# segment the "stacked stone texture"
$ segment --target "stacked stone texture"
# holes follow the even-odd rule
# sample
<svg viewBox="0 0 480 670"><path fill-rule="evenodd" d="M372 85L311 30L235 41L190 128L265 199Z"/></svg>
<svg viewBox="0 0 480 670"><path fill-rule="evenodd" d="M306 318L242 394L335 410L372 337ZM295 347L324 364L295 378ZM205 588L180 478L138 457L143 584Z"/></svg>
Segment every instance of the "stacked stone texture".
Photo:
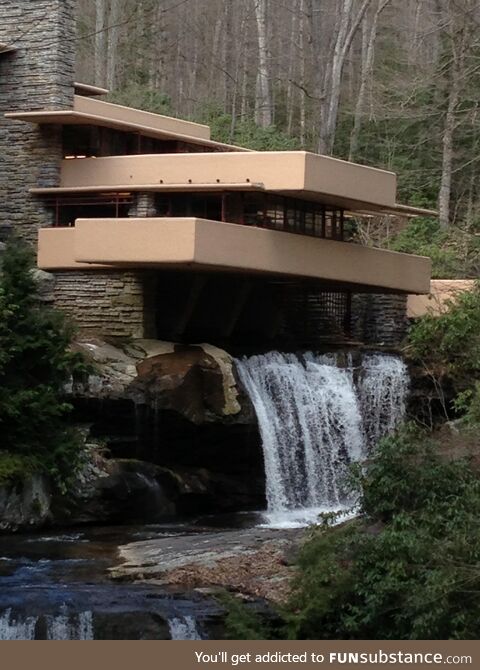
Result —
<svg viewBox="0 0 480 670"><path fill-rule="evenodd" d="M407 296L392 294L352 294L352 334L356 340L371 344L381 344L394 347L398 346L404 338L408 329L407 308Z"/></svg>
<svg viewBox="0 0 480 670"><path fill-rule="evenodd" d="M148 273L144 274L137 272L95 272L86 273L74 272L56 273L56 281L52 292L54 304L73 317L82 334L95 334L114 337L154 337L152 318L145 296L150 294L145 289L149 284L150 277Z"/></svg>
<svg viewBox="0 0 480 670"><path fill-rule="evenodd" d="M52 223L53 212L47 209L40 199L30 196L28 190L34 186L58 186L60 162L62 155L61 128L54 126L39 126L3 118L3 112L68 109L73 107L75 46L74 0L0 0L0 41L14 48L12 52L0 55L0 142L2 162L0 177L0 196L2 203L0 211L0 232L7 233L12 229L20 236L36 244L38 228Z"/></svg>

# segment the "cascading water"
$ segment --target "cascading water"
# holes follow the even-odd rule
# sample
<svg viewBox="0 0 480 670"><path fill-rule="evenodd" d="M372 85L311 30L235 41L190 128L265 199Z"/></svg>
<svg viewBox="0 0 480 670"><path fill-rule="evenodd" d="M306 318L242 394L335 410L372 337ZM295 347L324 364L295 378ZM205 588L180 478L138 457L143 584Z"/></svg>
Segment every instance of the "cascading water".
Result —
<svg viewBox="0 0 480 670"><path fill-rule="evenodd" d="M267 354L237 361L237 370L256 411L263 447L266 478L267 516L271 525L302 525L315 520L320 512L337 511L351 507L354 502L346 491L344 482L348 464L365 459L369 448L380 438L393 430L403 417L408 380L406 367L399 357L375 355L365 357L359 381L352 367L337 367L335 356L318 356L309 352L303 356L271 352Z"/></svg>
<svg viewBox="0 0 480 670"><path fill-rule="evenodd" d="M10 608L0 614L0 640L33 640L37 639L58 640L94 640L92 612L87 611L71 615L64 613L57 615L48 615L40 617L23 617L14 614ZM43 631L39 637L39 630Z"/></svg>
<svg viewBox="0 0 480 670"><path fill-rule="evenodd" d="M180 617L176 616L168 620L168 624L171 638L173 640L201 640L202 638L198 630L195 619L191 616L184 616Z"/></svg>
<svg viewBox="0 0 480 670"><path fill-rule="evenodd" d="M406 408L405 404L409 385L409 378L406 365L400 358L389 355L372 354L364 358L361 373L361 380L359 384L360 403L366 441L369 448L374 447L382 437L392 433L404 417Z"/></svg>

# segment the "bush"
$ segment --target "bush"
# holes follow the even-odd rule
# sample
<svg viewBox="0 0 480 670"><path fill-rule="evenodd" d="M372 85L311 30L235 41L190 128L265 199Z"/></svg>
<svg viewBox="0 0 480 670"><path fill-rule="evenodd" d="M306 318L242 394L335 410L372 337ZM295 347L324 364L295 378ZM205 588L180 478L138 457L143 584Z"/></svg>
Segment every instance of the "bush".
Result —
<svg viewBox="0 0 480 670"><path fill-rule="evenodd" d="M436 444L422 435L414 435L411 430L383 442L362 480L363 490L361 519L339 528L315 531L312 538L304 547L299 562L299 575L288 618L289 637L304 639L478 639L480 623L480 478L470 459L449 460L439 455Z"/></svg>
<svg viewBox="0 0 480 670"><path fill-rule="evenodd" d="M430 368L442 373L448 374L454 381L458 392L472 387L475 380L480 375L480 284L476 284L474 290L460 293L454 302L450 303L448 311L437 317L427 315L418 320L412 327L409 334L409 350L413 357L422 362L426 362Z"/></svg>
<svg viewBox="0 0 480 670"><path fill-rule="evenodd" d="M63 386L72 374L82 366L82 361L78 354L68 352L73 332L61 314L44 307L39 300L37 286L32 273L32 260L30 252L25 245L16 240L8 245L2 257L2 265L0 273L0 432L2 439L1 448L3 452L4 473L9 471L5 463L10 463L9 469L17 473L22 459L31 469L35 463L36 468L49 474L58 487L63 488L74 471L79 458L79 443L74 431L68 427L67 418L71 408L63 399Z"/></svg>

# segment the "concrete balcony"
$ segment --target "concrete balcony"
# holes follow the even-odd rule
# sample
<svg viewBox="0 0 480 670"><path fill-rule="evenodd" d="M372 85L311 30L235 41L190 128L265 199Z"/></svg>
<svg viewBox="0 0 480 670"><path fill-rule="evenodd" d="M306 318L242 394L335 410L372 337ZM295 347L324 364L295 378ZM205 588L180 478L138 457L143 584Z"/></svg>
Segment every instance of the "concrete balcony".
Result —
<svg viewBox="0 0 480 670"><path fill-rule="evenodd" d="M185 269L271 275L281 277L306 278L318 280L333 290L347 290L422 294L430 292L430 259L422 257L365 247L358 245L233 224L193 218L160 218L132 219L78 219L75 228L52 228L39 230L38 266L45 270L70 270L105 267L116 268L136 268Z"/></svg>
<svg viewBox="0 0 480 670"><path fill-rule="evenodd" d="M307 152L297 151L293 152L247 152L139 155L65 160L62 164L59 188L31 189L35 194L48 194L111 191L163 191L182 190L186 191L251 190L266 191L346 209L397 212L406 209L396 204L396 177L393 173ZM419 209L411 213L419 214Z"/></svg>

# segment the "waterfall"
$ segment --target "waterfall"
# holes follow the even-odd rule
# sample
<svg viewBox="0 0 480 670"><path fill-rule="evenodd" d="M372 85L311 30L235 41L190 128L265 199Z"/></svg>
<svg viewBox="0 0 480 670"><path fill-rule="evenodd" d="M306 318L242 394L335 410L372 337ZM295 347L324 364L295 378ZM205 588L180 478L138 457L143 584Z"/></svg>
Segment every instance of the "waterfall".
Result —
<svg viewBox="0 0 480 670"><path fill-rule="evenodd" d="M0 614L0 640L33 640L37 639L58 640L94 640L92 612L88 611L70 615L63 613L56 615L48 615L37 617L22 617L18 615L13 615L11 607ZM41 627L43 632L40 637L36 634Z"/></svg>
<svg viewBox="0 0 480 670"><path fill-rule="evenodd" d="M197 628L195 619L191 616L185 616L183 617L174 617L168 620L168 624L171 638L173 640L201 640L202 638Z"/></svg>
<svg viewBox="0 0 480 670"><path fill-rule="evenodd" d="M409 385L409 379L406 364L397 356L374 354L365 357L362 367L362 378L359 385L361 411L364 423L364 431L368 447L374 447L382 437L392 433L404 418L406 408L405 404Z"/></svg>
<svg viewBox="0 0 480 670"><path fill-rule="evenodd" d="M366 457L369 449L382 436L392 431L403 418L408 381L406 367L399 357L376 355L365 356L360 374L356 375L349 358L349 367L338 367L335 355L320 356L310 353L300 355L271 352L236 361L240 378L255 408L262 440L265 466L268 520L275 525L296 525L315 520L320 512L337 511L350 507L354 502L345 487L345 477L349 465Z"/></svg>

